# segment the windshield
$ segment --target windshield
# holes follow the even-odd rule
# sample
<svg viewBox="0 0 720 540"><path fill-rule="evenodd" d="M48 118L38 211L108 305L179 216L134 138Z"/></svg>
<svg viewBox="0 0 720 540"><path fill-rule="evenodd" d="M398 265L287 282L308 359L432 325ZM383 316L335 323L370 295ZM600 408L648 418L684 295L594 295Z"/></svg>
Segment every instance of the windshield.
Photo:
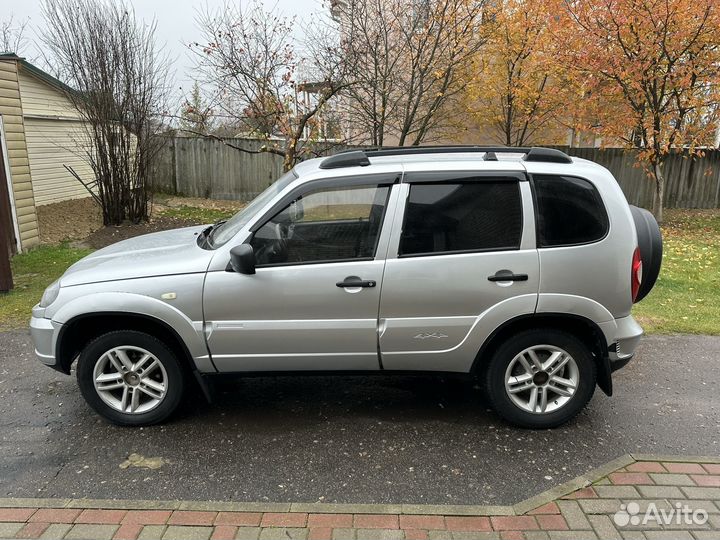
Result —
<svg viewBox="0 0 720 540"><path fill-rule="evenodd" d="M298 177L292 170L286 173L255 198L245 207L225 222L214 228L210 234L209 240L209 244L212 248L216 248L224 244L237 234L259 210L293 181Z"/></svg>

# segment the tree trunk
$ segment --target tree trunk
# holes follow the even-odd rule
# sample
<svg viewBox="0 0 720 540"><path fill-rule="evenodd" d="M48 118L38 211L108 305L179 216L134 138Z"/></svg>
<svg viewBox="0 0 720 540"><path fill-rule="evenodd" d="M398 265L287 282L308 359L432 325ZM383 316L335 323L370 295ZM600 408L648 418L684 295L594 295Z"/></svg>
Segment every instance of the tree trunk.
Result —
<svg viewBox="0 0 720 540"><path fill-rule="evenodd" d="M665 181L662 169L662 162L656 161L653 166L653 173L655 181L655 189L653 201L653 213L658 223L662 223L663 219L663 212L664 186Z"/></svg>
<svg viewBox="0 0 720 540"><path fill-rule="evenodd" d="M283 172L287 172L291 170L295 164L296 158L296 150L297 142L298 141L294 140L289 142L286 148L284 156L283 165Z"/></svg>

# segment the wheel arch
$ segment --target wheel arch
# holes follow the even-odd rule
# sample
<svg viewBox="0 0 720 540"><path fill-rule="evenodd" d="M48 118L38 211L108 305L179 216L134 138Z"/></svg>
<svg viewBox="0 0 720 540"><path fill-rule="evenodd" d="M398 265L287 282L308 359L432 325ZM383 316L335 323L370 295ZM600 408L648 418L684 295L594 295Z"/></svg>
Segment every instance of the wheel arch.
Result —
<svg viewBox="0 0 720 540"><path fill-rule="evenodd" d="M593 321L583 316L563 313L545 313L540 313L520 315L507 321L495 329L483 343L472 365L471 373L475 375L482 375L488 364L489 360L500 345L513 335L524 330L542 328L550 328L569 332L578 338L590 349L596 362L597 368L597 385L608 395L612 395L612 382L607 341L600 327Z"/></svg>
<svg viewBox="0 0 720 540"><path fill-rule="evenodd" d="M105 311L77 315L63 324L58 333L55 350L58 366L62 372L69 374L73 362L88 343L102 334L117 330L133 330L152 335L165 343L173 352L180 361L183 367L193 371L197 369L187 345L175 329L165 322L155 317L143 314L127 312Z"/></svg>

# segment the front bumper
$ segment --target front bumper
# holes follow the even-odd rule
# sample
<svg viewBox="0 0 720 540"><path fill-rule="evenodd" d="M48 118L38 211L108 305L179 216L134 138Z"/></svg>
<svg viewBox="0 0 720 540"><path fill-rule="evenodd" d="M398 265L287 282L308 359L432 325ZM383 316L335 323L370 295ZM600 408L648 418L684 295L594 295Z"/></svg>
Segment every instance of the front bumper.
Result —
<svg viewBox="0 0 720 540"><path fill-rule="evenodd" d="M57 362L55 355L55 346L57 331L62 325L46 318L33 316L30 321L30 332L34 347L34 352L37 358L44 364L52 367L58 369Z"/></svg>

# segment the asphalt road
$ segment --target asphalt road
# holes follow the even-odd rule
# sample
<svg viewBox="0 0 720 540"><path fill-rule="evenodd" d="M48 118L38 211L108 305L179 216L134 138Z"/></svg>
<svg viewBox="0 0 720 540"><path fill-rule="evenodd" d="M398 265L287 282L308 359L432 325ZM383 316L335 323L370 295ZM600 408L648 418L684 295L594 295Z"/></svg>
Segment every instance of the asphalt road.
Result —
<svg viewBox="0 0 720 540"><path fill-rule="evenodd" d="M459 380L424 377L305 377L253 378L223 383L217 404L210 405L191 397L181 413L167 425L141 429L113 427L98 418L82 401L75 380L40 365L34 358L27 332L0 333L0 497L63 497L219 500L288 502L511 504L571 478L627 452L720 455L720 337L676 336L646 338L635 361L615 375L615 397L611 399L598 391L586 410L575 420L559 430L532 432L510 428L484 405L477 389ZM159 470L120 466L131 453L164 460Z"/></svg>

